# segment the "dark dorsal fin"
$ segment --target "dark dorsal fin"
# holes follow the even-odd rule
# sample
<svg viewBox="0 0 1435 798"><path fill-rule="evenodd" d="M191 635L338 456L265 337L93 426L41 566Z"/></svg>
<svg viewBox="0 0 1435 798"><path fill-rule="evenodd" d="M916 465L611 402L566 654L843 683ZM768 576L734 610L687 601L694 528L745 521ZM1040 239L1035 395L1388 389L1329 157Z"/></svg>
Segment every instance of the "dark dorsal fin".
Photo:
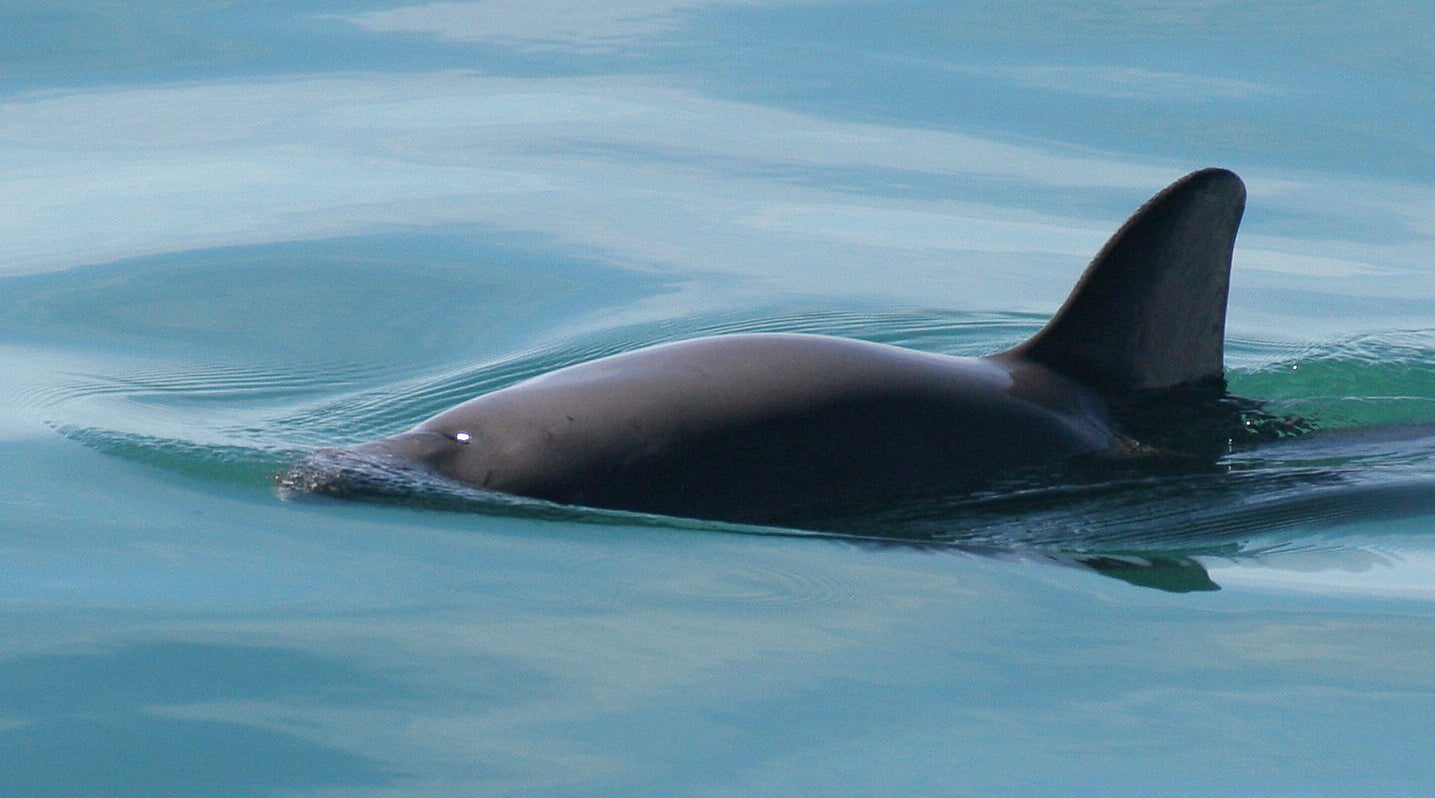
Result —
<svg viewBox="0 0 1435 798"><path fill-rule="evenodd" d="M1205 169L1185 176L1148 201L1116 232L1092 262L1061 309L1037 335L1008 354L1031 359L1107 393L1160 389L1222 377L1224 328L1232 251L1245 203L1245 187L1237 175L1222 169Z"/></svg>

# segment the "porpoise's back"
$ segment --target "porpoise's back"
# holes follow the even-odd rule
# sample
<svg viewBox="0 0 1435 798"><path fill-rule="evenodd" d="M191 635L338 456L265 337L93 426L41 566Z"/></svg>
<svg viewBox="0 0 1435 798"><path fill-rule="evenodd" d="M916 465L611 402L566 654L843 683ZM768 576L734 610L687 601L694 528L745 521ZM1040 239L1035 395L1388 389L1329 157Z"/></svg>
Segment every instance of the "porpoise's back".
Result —
<svg viewBox="0 0 1435 798"><path fill-rule="evenodd" d="M1075 383L1040 366L979 358L957 358L865 342L813 335L757 334L711 337L649 348L563 369L465 403L425 422L418 430L470 437L472 451L455 477L493 489L565 503L749 522L772 522L815 507L964 485L979 477L1105 449L1114 439L1097 402Z"/></svg>

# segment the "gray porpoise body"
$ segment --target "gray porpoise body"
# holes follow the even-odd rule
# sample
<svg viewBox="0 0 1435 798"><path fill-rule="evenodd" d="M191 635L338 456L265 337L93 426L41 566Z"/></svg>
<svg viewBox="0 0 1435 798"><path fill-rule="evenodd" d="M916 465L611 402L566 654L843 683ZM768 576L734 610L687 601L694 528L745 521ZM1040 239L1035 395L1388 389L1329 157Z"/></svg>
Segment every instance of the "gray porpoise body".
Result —
<svg viewBox="0 0 1435 798"><path fill-rule="evenodd" d="M770 521L834 502L860 502L907 490L926 490L1107 448L1115 438L1100 403L1079 385L1040 365L1009 358L954 358L865 342L812 335L758 334L703 338L640 350L566 368L466 402L425 422L411 432L358 448L362 453L390 455L425 464L440 473L485 488L564 503L742 522Z"/></svg>
<svg viewBox="0 0 1435 798"><path fill-rule="evenodd" d="M564 368L464 402L399 435L346 449L363 458L395 459L481 488L568 504L746 523L779 523L821 508L871 502L934 490L963 488L1002 474L1139 448L1110 412L1115 401L1222 379L1224 323L1231 256L1246 194L1239 177L1210 168L1184 177L1149 201L1107 243L1056 316L1033 338L1014 349L981 358L954 357L847 339L799 334L748 334L703 338L656 346ZM327 493L322 480L309 476L305 487Z"/></svg>

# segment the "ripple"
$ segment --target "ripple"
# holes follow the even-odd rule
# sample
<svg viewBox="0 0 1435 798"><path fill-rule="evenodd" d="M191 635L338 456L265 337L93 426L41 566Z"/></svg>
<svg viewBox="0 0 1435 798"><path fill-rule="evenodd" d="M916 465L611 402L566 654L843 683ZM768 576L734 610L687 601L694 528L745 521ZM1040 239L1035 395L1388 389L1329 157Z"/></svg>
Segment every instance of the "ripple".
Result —
<svg viewBox="0 0 1435 798"><path fill-rule="evenodd" d="M358 369L342 371L314 369L287 370L280 372L233 366L186 365L181 370L161 369L103 374L71 374L70 378L51 385L41 395L48 404L107 396L120 396L136 401L155 400L176 403L227 403L239 401L277 401L326 392L371 376Z"/></svg>
<svg viewBox="0 0 1435 798"><path fill-rule="evenodd" d="M1122 568L1190 556L1257 558L1361 548L1350 532L1369 521L1435 514L1435 425L1405 423L1435 419L1435 333L1410 332L1303 345L1237 340L1232 384L1244 392L1272 396L1277 407L1317 407L1326 421L1344 412L1356 420L1327 431L1232 454L1209 471L1138 473L1005 483L985 492L911 500L809 525L818 531L749 527L565 506L483 491L424 474L370 473L382 486L364 499L446 511L635 528L840 540L865 546L898 546L981 554L1025 552L1100 558L1102 568L1112 567L1113 557L1135 557ZM982 354L1022 340L1042 321L1023 314L969 314L911 309L878 312L820 308L778 313L751 311L620 325L547 338L482 361L409 366L406 373L328 364L278 370L229 365L127 364L108 373L70 371L28 395L25 402L45 409L61 434L106 454L194 476L269 488L280 471L288 474L279 491L288 500L314 492L287 469L309 449L366 440L406 428L459 402L564 366L658 343L704 335L775 331L834 334L953 354ZM756 604L846 601L850 586L808 575L796 564L752 570L712 570L702 583L672 585L695 601ZM1402 422L1374 428L1368 421L1389 418Z"/></svg>
<svg viewBox="0 0 1435 798"><path fill-rule="evenodd" d="M204 479L257 486L271 485L276 472L294 456L292 452L228 445L202 444L184 440L141 435L87 427L61 425L55 427L58 433L78 443L114 457Z"/></svg>
<svg viewBox="0 0 1435 798"><path fill-rule="evenodd" d="M1227 376L1234 392L1269 400L1283 410L1309 417L1326 427L1395 425L1435 419L1435 331L1410 330L1361 335L1332 342L1297 345L1241 344L1244 354L1240 367Z"/></svg>

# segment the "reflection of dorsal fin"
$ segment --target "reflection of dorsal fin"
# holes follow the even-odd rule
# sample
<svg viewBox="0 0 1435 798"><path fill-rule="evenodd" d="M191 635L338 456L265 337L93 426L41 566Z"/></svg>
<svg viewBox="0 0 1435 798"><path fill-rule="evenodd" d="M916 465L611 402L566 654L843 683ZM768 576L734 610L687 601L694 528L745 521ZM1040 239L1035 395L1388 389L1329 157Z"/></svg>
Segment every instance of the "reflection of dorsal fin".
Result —
<svg viewBox="0 0 1435 798"><path fill-rule="evenodd" d="M1233 172L1207 169L1187 175L1151 199L1118 230L1092 262L1061 309L1038 334L1009 353L1033 360L1105 392L1119 392L1165 388L1223 377L1223 342L1231 256L1245 201L1244 184Z"/></svg>

